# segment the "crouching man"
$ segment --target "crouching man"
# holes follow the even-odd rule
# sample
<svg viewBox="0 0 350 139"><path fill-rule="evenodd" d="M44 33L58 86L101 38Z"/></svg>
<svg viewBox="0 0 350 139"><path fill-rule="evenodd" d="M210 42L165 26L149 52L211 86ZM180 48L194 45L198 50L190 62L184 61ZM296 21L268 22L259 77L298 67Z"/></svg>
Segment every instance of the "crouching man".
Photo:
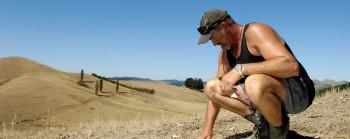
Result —
<svg viewBox="0 0 350 139"><path fill-rule="evenodd" d="M303 66L297 61L287 43L279 35L274 29L267 25L260 23L252 23L244 25L240 25L231 18L227 11L219 9L212 9L203 14L198 30L201 35L198 44L202 44L211 40L214 46L220 45L222 49L219 56L218 69L216 77L208 81L205 88L205 92L209 99L207 106L206 118L204 128L197 138L204 139L211 138L214 122L219 112L221 107L237 114L245 118L255 124L252 135L247 138L288 138L289 122L288 114L295 114L306 110L311 104L314 98L315 92L314 85Z"/></svg>

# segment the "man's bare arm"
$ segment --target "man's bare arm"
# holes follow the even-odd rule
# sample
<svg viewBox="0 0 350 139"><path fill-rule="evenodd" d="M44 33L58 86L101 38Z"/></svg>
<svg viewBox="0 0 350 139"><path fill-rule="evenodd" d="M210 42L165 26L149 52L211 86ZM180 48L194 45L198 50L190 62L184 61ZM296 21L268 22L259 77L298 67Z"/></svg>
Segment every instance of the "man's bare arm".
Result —
<svg viewBox="0 0 350 139"><path fill-rule="evenodd" d="M219 56L218 67L216 78L219 78L221 80L222 77L232 69L229 65L229 63L227 59L227 52L222 50L221 51Z"/></svg>
<svg viewBox="0 0 350 139"><path fill-rule="evenodd" d="M246 33L247 43L249 46L251 53L255 55L260 55L264 57L265 61L261 62L245 64L242 64L242 70L243 74L247 75L256 74L265 74L280 78L286 78L299 75L299 66L297 61L291 53L285 48L283 39L281 39L277 33L270 27L264 24L254 23L248 29Z"/></svg>
<svg viewBox="0 0 350 139"><path fill-rule="evenodd" d="M205 138L205 139L209 137L211 138L212 133L213 129L213 126L216 118L219 112L221 107L217 104L213 102L210 100L208 100L207 107L206 117L205 122L204 128L201 134L197 137L198 139Z"/></svg>

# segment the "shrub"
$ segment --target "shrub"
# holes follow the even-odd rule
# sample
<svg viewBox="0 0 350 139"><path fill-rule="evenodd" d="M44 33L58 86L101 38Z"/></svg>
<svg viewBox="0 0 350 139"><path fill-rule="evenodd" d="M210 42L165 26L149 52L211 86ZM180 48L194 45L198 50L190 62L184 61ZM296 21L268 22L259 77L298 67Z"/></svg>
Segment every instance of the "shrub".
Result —
<svg viewBox="0 0 350 139"><path fill-rule="evenodd" d="M316 96L323 96L325 93L330 92L334 92L332 91L336 92L340 92L344 90L349 88L350 87L350 83L345 83L347 84L344 84L336 86L323 89L319 90L316 90Z"/></svg>
<svg viewBox="0 0 350 139"><path fill-rule="evenodd" d="M99 91L102 91L103 85L103 81L104 80L100 79L99 86Z"/></svg>
<svg viewBox="0 0 350 139"><path fill-rule="evenodd" d="M97 79L95 86L95 92L96 96L98 94L98 90L99 84L98 86L98 81Z"/></svg>
<svg viewBox="0 0 350 139"><path fill-rule="evenodd" d="M119 80L118 80L114 83L116 83L116 92L118 92L119 88Z"/></svg>
<svg viewBox="0 0 350 139"><path fill-rule="evenodd" d="M119 83L121 86L134 90L144 93L150 94L154 94L155 92L155 90L154 89L140 88L133 87L129 86Z"/></svg>
<svg viewBox="0 0 350 139"><path fill-rule="evenodd" d="M80 76L80 80L83 81L84 71L82 68Z"/></svg>

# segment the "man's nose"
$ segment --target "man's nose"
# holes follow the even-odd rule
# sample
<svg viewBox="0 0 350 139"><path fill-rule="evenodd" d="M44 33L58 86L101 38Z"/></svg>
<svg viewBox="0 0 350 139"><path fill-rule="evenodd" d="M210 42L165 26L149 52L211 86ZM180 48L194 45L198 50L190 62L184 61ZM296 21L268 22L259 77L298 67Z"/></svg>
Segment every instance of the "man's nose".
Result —
<svg viewBox="0 0 350 139"><path fill-rule="evenodd" d="M218 43L213 40L211 40L214 46L218 45L216 44Z"/></svg>

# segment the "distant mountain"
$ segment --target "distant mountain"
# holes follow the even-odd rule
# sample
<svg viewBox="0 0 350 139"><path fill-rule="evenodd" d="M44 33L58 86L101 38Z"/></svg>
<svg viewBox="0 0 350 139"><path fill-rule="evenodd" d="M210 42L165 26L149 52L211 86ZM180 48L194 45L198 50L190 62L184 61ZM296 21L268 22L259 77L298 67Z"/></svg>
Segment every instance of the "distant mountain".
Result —
<svg viewBox="0 0 350 139"><path fill-rule="evenodd" d="M130 80L145 81L157 81L164 82L168 84L178 86L182 86L184 85L184 81L181 81L173 79L169 80L154 80L147 78L130 77L129 77L113 77L109 79L120 80Z"/></svg>
<svg viewBox="0 0 350 139"><path fill-rule="evenodd" d="M173 79L174 80L159 80L168 84L169 84L177 86L183 86L185 82L186 81L181 81Z"/></svg>
<svg viewBox="0 0 350 139"><path fill-rule="evenodd" d="M144 78L132 77L113 77L108 79L121 80L130 80L145 81L155 81L148 78Z"/></svg>
<svg viewBox="0 0 350 139"><path fill-rule="evenodd" d="M327 79L326 79L322 81L314 79L313 81L315 86L315 89L318 90L331 87L343 84L348 83L348 81L338 81Z"/></svg>
<svg viewBox="0 0 350 139"><path fill-rule="evenodd" d="M122 80L129 80L146 81L157 81L164 82L171 85L179 86L183 86L185 82L185 81L178 80L174 79L160 80L154 80L147 78L129 77L113 77L109 79ZM348 83L348 81L338 81L327 79L326 79L322 81L315 79L313 79L314 85L315 85L315 89L318 90L335 86L343 84ZM204 86L206 83L207 82L204 82Z"/></svg>

